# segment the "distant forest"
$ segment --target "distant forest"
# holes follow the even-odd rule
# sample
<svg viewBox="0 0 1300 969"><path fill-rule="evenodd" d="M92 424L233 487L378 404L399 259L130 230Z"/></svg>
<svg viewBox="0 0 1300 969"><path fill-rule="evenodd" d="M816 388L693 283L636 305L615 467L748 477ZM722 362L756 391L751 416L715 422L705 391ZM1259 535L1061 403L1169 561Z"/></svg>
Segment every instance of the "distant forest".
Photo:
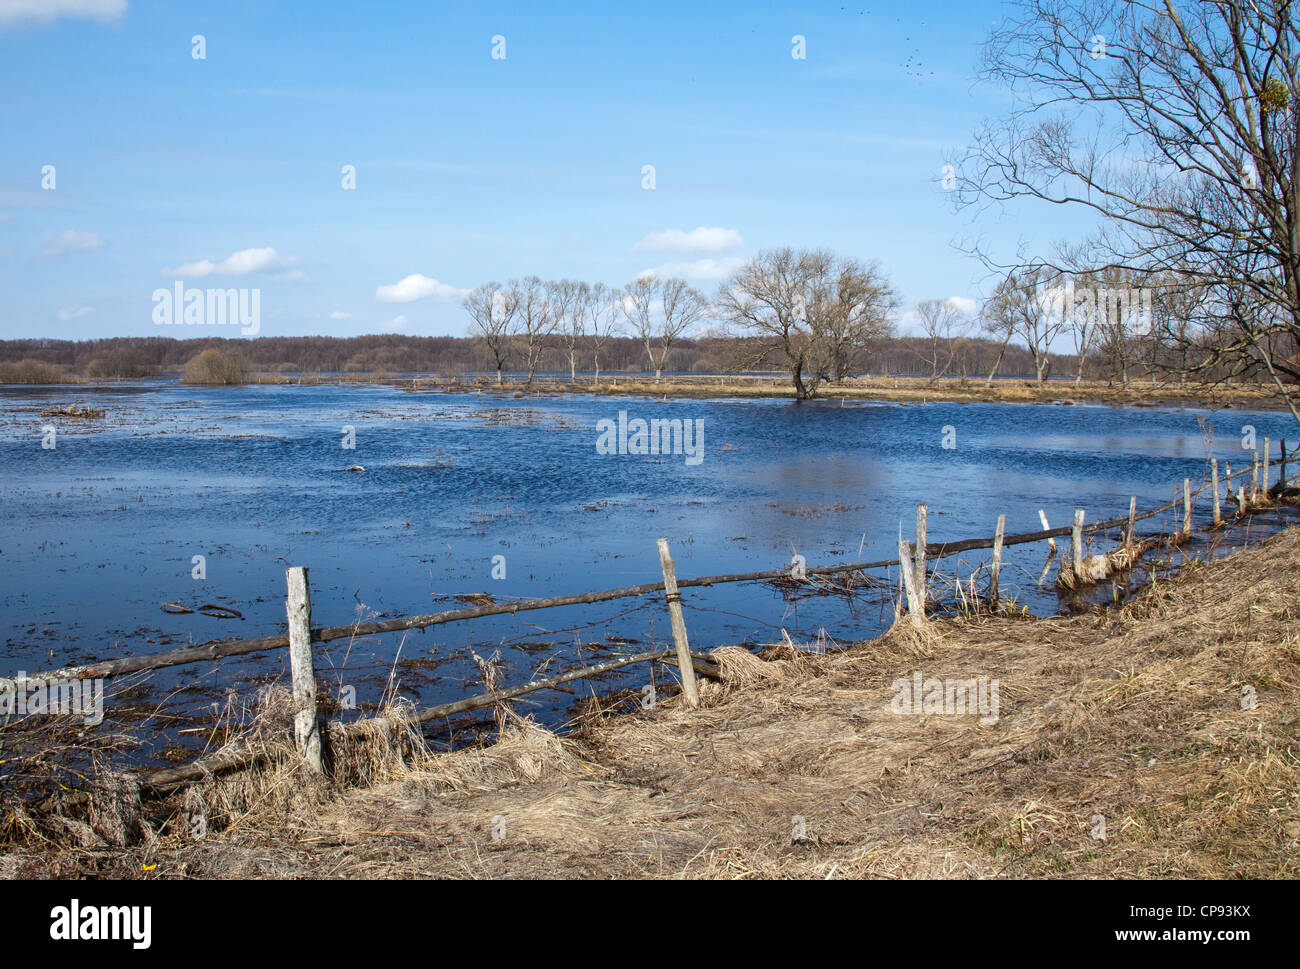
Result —
<svg viewBox="0 0 1300 969"><path fill-rule="evenodd" d="M0 365L34 360L68 374L91 378L133 378L179 372L205 349L216 348L255 371L318 373L344 372L375 373L419 372L453 376L494 370L493 360L482 340L470 337L426 337L388 334L350 337L263 337L252 339L176 339L157 337L124 337L85 341L30 339L0 341ZM726 373L746 368L746 338L706 336L674 343L668 357L666 370L683 373ZM858 373L871 376L914 374L929 375L934 351L927 339L902 337L883 340L878 348L860 359ZM952 341L952 362L948 375L987 376L999 356L1000 343L983 338L962 338ZM612 337L601 350L600 370L640 374L649 368L645 350L636 338ZM1034 375L1034 360L1026 347L1007 346L998 375ZM567 350L557 345L544 350L539 371L568 372ZM580 345L579 369L589 371L594 367L589 339ZM1053 369L1057 375L1074 374L1074 357L1060 356Z"/></svg>

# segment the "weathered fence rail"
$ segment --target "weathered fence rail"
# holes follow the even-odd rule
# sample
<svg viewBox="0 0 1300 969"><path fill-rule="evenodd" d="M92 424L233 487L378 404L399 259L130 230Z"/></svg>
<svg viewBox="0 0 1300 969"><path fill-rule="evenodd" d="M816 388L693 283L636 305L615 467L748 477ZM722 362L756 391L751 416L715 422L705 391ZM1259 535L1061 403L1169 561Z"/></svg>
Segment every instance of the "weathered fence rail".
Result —
<svg viewBox="0 0 1300 969"><path fill-rule="evenodd" d="M287 633L259 638L215 641L172 651L93 662L25 676L27 682L109 677L289 647L295 702L295 739L309 768L323 770L322 738L316 704L312 645L347 638L385 634L486 617L665 593L675 646L645 651L422 710L410 717L413 723L423 723L507 701L515 697L644 662L668 662L678 667L687 704L699 703L695 675L718 676L718 668L708 656L690 652L679 590L731 583L790 578L791 568L677 579L666 539L658 540L663 581L592 592L484 605L363 623L311 628L307 569L295 566L287 570ZM1193 491L1189 478L1183 481L1182 494L1167 503L1139 512L1133 497L1127 516L1084 525L1082 508L1071 525L1009 535L1004 534L1005 516L1000 516L993 537L934 543L926 541L927 505L917 506L917 542L899 541L899 558L802 569L802 576L821 576L899 567L913 623L924 623L927 562L978 549L994 549L990 593L995 598L1003 548L1048 540L1055 556L1057 537L1071 536L1074 573L1080 573L1083 535L1125 527L1125 543L1134 542L1134 524L1183 505L1183 534L1190 530L1192 499L1209 489L1214 492L1214 525L1220 524L1220 487L1238 477L1252 475L1250 498L1253 503L1287 487L1285 443L1279 460L1268 458L1270 443L1266 438L1262 493L1258 453L1250 467L1219 477L1217 460L1202 485ZM186 765L142 774L141 785L144 790L162 790L265 759L265 750L223 749ZM371 720L332 725L349 737L367 729ZM1238 515L1246 515L1248 504L1243 486L1237 493ZM1278 482L1269 490L1269 466L1281 465Z"/></svg>

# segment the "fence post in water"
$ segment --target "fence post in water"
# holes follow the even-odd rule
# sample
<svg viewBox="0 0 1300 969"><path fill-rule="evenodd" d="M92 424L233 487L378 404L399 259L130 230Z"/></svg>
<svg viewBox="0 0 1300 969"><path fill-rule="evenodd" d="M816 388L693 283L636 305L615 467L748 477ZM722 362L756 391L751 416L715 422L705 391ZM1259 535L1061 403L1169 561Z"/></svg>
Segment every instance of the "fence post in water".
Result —
<svg viewBox="0 0 1300 969"><path fill-rule="evenodd" d="M699 707L699 695L689 645L677 581L667 539L659 538L657 544L664 579L665 591L677 656L678 667L687 704L691 707Z"/></svg>
<svg viewBox="0 0 1300 969"><path fill-rule="evenodd" d="M1185 478L1183 483L1184 511L1184 520L1182 533L1189 536L1191 531L1191 498L1190 479Z"/></svg>
<svg viewBox="0 0 1300 969"><path fill-rule="evenodd" d="M996 603L999 595L999 583L1006 517L1003 513L998 518L992 553L990 585L990 600Z"/></svg>
<svg viewBox="0 0 1300 969"><path fill-rule="evenodd" d="M1072 535L1072 568L1077 581L1082 581L1083 573L1083 554L1082 531L1086 511L1082 509L1076 509L1074 517Z"/></svg>
<svg viewBox="0 0 1300 969"><path fill-rule="evenodd" d="M1221 506L1220 501L1218 463L1217 459L1212 459L1211 468L1211 479L1213 498L1213 525L1218 526L1221 522Z"/></svg>
<svg viewBox="0 0 1300 969"><path fill-rule="evenodd" d="M1133 544L1134 539L1136 516L1136 496L1131 496L1129 513L1127 537L1126 544Z"/></svg>
<svg viewBox="0 0 1300 969"><path fill-rule="evenodd" d="M1263 497L1267 500L1269 491L1269 469L1271 454L1271 441L1267 436L1264 440L1264 454L1262 470L1263 488Z"/></svg>
<svg viewBox="0 0 1300 969"><path fill-rule="evenodd" d="M925 609L927 593L927 573L926 554L927 532L928 504L918 503L917 508L916 533L916 542L914 554L914 577L916 584L916 592L922 613Z"/></svg>
<svg viewBox="0 0 1300 969"><path fill-rule="evenodd" d="M1038 513L1044 531L1050 530L1050 525L1044 510L1040 508ZM1048 537L1048 543L1053 554L1057 551L1056 539Z"/></svg>
<svg viewBox="0 0 1300 969"><path fill-rule="evenodd" d="M1238 513L1239 517L1244 517L1246 514L1246 499L1244 490L1244 486L1239 486L1237 493Z"/></svg>
<svg viewBox="0 0 1300 969"><path fill-rule="evenodd" d="M912 625L917 628L921 628L924 624L924 612L917 591L917 585L914 573L914 556L913 551L905 540L899 539L899 552L900 568L908 604L909 618Z"/></svg>
<svg viewBox="0 0 1300 969"><path fill-rule="evenodd" d="M310 769L319 774L323 773L321 742L317 713L316 690L310 631L311 611L307 569L303 567L292 567L286 570L287 590L286 608L288 624L294 715L295 737L298 749Z"/></svg>
<svg viewBox="0 0 1300 969"><path fill-rule="evenodd" d="M1252 502L1256 501L1258 494L1259 472L1259 455L1257 450L1253 455L1252 485L1250 497Z"/></svg>

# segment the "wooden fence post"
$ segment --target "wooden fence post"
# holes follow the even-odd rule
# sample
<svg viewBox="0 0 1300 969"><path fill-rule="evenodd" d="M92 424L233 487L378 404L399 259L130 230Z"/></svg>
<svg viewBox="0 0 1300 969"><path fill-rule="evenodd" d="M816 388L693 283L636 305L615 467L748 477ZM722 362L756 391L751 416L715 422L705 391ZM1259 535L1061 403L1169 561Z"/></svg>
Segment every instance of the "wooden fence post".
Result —
<svg viewBox="0 0 1300 969"><path fill-rule="evenodd" d="M667 539L659 538L657 544L664 580L666 598L668 606L682 684L687 703L691 707L699 707L699 694L692 661L677 581Z"/></svg>
<svg viewBox="0 0 1300 969"><path fill-rule="evenodd" d="M1262 469L1262 475L1263 497L1267 500L1269 492L1269 471L1271 456L1271 443L1270 438L1265 437L1264 442L1264 453Z"/></svg>
<svg viewBox="0 0 1300 969"><path fill-rule="evenodd" d="M998 601L999 589L999 583L1006 518L1005 514L1001 514L998 518L993 545L990 584L990 599L994 602Z"/></svg>
<svg viewBox="0 0 1300 969"><path fill-rule="evenodd" d="M1190 535L1191 531L1191 498L1190 479L1185 478L1183 483L1184 511L1184 522L1182 531L1184 535Z"/></svg>
<svg viewBox="0 0 1300 969"><path fill-rule="evenodd" d="M1250 498L1252 502L1257 501L1259 478L1259 455L1257 450L1253 455L1252 485L1251 489Z"/></svg>
<svg viewBox="0 0 1300 969"><path fill-rule="evenodd" d="M917 503L917 526L916 543L914 551L914 579L916 583L916 591L922 612L924 612L927 596L927 569L926 556L928 505L923 503Z"/></svg>
<svg viewBox="0 0 1300 969"><path fill-rule="evenodd" d="M905 540L899 539L899 545L900 569L908 602L909 618L912 625L917 628L921 628L924 624L924 614L917 591L917 585L914 573L914 553Z"/></svg>
<svg viewBox="0 0 1300 969"><path fill-rule="evenodd" d="M1131 496L1130 503L1128 525L1127 540L1126 544L1133 544L1136 518L1136 496Z"/></svg>
<svg viewBox="0 0 1300 969"><path fill-rule="evenodd" d="M1238 516L1243 518L1246 514L1247 505L1244 486L1239 486L1237 493Z"/></svg>
<svg viewBox="0 0 1300 969"><path fill-rule="evenodd" d="M1072 566L1077 582L1082 582L1083 576L1083 554L1082 531L1086 511L1082 509L1076 509L1074 517L1072 533Z"/></svg>
<svg viewBox="0 0 1300 969"><path fill-rule="evenodd" d="M322 750L317 711L316 691L310 629L311 611L307 569L303 567L292 567L286 570L287 590L286 609L288 622L289 644L294 710L295 737L298 749L310 769L319 774L323 774Z"/></svg>
<svg viewBox="0 0 1300 969"><path fill-rule="evenodd" d="M1044 510L1040 508L1038 513L1044 531L1050 530L1050 525ZM1048 543L1053 554L1057 551L1056 539L1048 537Z"/></svg>
<svg viewBox="0 0 1300 969"><path fill-rule="evenodd" d="M1221 500L1219 490L1219 482L1218 463L1217 459L1213 459L1211 466L1211 480L1213 496L1213 524L1217 527L1221 522Z"/></svg>

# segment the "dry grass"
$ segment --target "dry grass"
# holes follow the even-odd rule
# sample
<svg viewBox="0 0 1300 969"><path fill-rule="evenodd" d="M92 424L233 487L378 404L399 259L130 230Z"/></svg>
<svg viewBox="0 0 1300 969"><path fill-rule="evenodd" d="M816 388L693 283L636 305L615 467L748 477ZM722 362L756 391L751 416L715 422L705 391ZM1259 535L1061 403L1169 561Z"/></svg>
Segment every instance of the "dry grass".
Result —
<svg viewBox="0 0 1300 969"><path fill-rule="evenodd" d="M1150 381L1132 381L1128 390L1102 381L1084 380L1077 388L1072 381L1049 381L1040 386L1032 380L1003 379L986 388L984 377L942 377L936 380L913 377L862 377L847 379L843 384L822 384L818 394L826 400L907 402L1106 403L1121 406L1161 406L1181 404L1214 407L1234 406L1267 409L1282 408L1274 389L1265 384L1232 386L1168 383L1152 386ZM516 394L590 393L613 396L682 397L794 397L790 379L783 375L761 376L669 375L659 380L643 374L603 374L599 382L583 379L571 384L567 378L538 378L530 388L514 379L497 388L493 379L439 381L403 378L399 383L409 390L480 390ZM394 379L375 375L372 379L381 382Z"/></svg>
<svg viewBox="0 0 1300 969"><path fill-rule="evenodd" d="M703 684L703 708L689 711L676 697L630 715L609 717L566 740L508 712L501 715L501 740L489 747L434 755L414 736L383 738L345 774L364 786L330 790L303 783L291 756L268 769L214 782L189 796L202 801L213 828L199 841L179 822L133 847L81 850L56 870L139 876L150 865L149 877L871 877L1288 878L1300 875L1300 713L1300 608L1294 595L1300 572L1300 529L1290 529L1255 549L1183 570L1109 614L1029 620L1000 617L935 621L921 634L900 626L879 639L836 653L782 644L757 657L734 647L715 652L724 679ZM1000 682L1000 718L985 726L977 715L894 714L892 683L917 669L927 677L992 677Z"/></svg>

